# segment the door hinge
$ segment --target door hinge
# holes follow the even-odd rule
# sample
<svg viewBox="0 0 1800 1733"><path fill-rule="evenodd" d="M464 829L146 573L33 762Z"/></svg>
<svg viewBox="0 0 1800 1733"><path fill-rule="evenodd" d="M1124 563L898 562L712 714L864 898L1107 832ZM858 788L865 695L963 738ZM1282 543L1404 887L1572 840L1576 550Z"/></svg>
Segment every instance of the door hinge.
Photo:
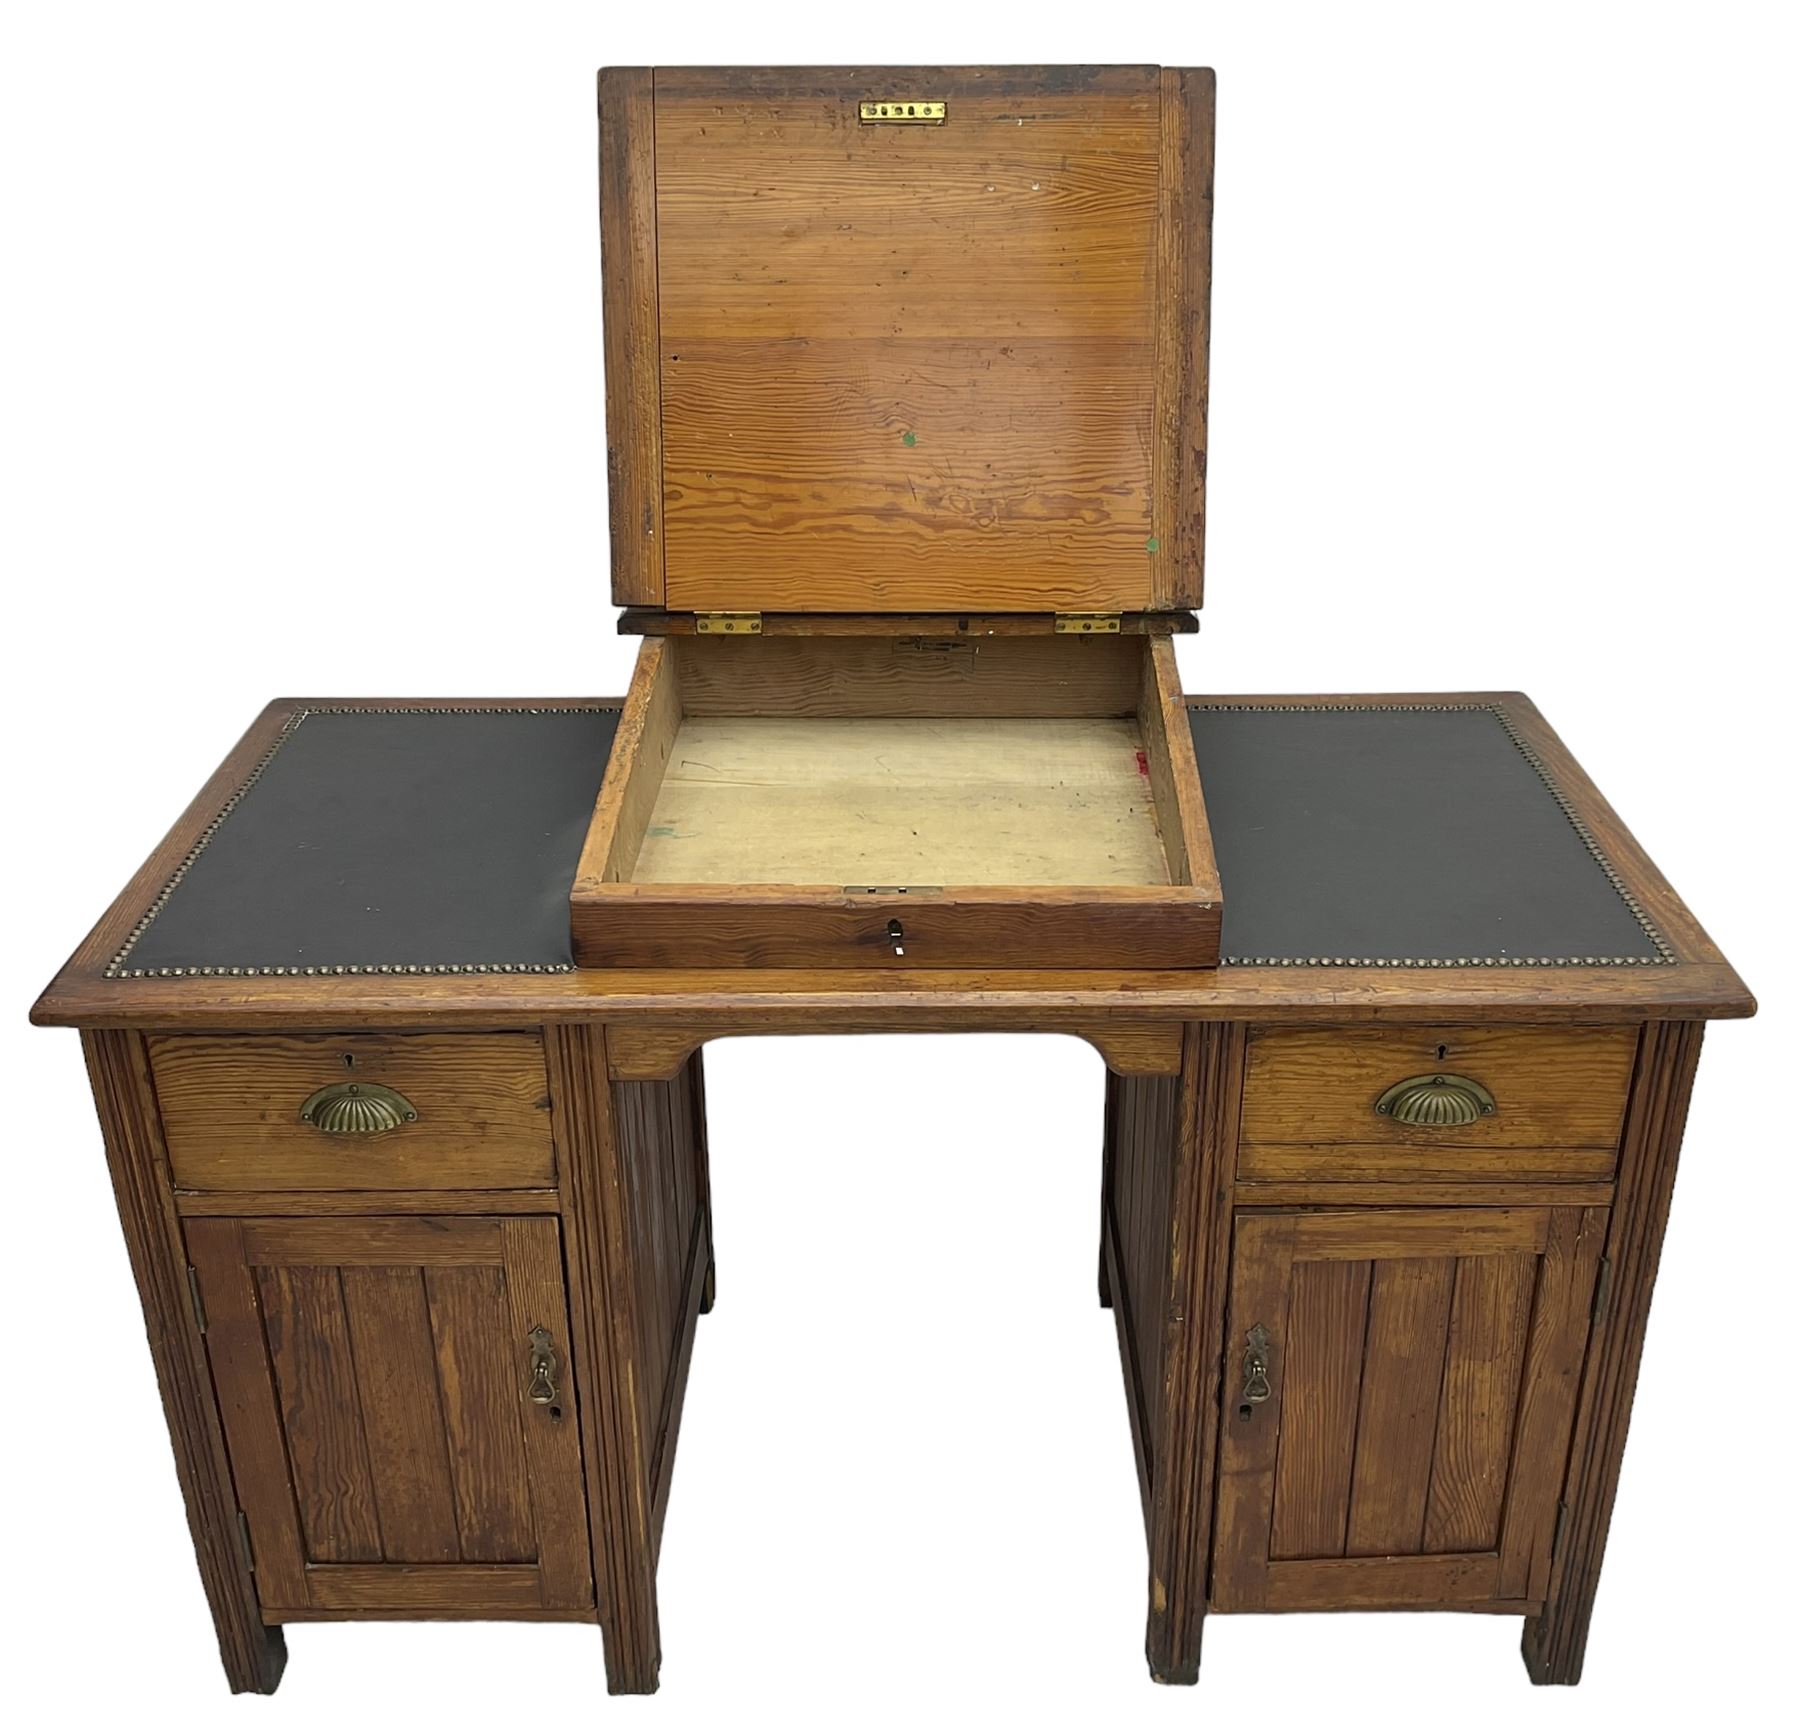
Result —
<svg viewBox="0 0 1800 1733"><path fill-rule="evenodd" d="M696 614L696 632L702 635L760 635L763 629L762 614L756 611L726 611Z"/></svg>
<svg viewBox="0 0 1800 1733"><path fill-rule="evenodd" d="M1094 635L1099 634L1118 634L1121 630L1121 615L1117 613L1059 613L1054 616L1053 630L1058 634Z"/></svg>
<svg viewBox="0 0 1800 1733"><path fill-rule="evenodd" d="M244 1512L240 1508L236 1513L236 1521L239 1546L245 1568L249 1573L254 1574L256 1569L255 1559L248 1520Z"/></svg>
<svg viewBox="0 0 1800 1733"><path fill-rule="evenodd" d="M1559 1556L1564 1538L1569 1507L1566 1501L1559 1501L1550 1550L1550 1556L1552 1563Z"/></svg>
<svg viewBox="0 0 1800 1733"><path fill-rule="evenodd" d="M204 1335L207 1330L207 1318L196 1268L190 1264L186 1266L187 1283L195 1323L199 1332Z"/></svg>
<svg viewBox="0 0 1800 1733"><path fill-rule="evenodd" d="M1610 1258L1603 1256L1599 1261L1590 1325L1597 1326L1602 1322L1608 1310L1613 1268Z"/></svg>

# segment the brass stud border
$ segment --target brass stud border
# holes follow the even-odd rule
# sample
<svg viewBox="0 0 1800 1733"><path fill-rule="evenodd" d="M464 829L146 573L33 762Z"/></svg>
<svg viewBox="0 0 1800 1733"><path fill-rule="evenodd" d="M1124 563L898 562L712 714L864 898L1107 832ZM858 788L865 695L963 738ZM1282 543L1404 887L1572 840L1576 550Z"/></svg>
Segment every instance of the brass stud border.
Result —
<svg viewBox="0 0 1800 1733"><path fill-rule="evenodd" d="M104 979L216 977L298 977L493 974L561 974L574 972L574 965L512 962L429 964L372 963L294 966L241 966L207 965L149 968L126 967L130 955L220 829L309 716L322 715L620 714L620 707L608 705L400 705L378 706L341 705L306 707L295 712L284 725L280 734L198 837L102 973Z"/></svg>
<svg viewBox="0 0 1800 1733"><path fill-rule="evenodd" d="M1255 957L1223 956L1222 966L1261 967L1441 968L1618 967L1671 966L1680 961L1552 775L1551 771L1500 704L1213 704L1188 703L1187 710L1220 713L1484 712L1494 717L1505 736L1540 779L1553 800L1657 953L1653 956L1505 957Z"/></svg>
<svg viewBox="0 0 1800 1733"><path fill-rule="evenodd" d="M294 966L197 966L136 969L124 966L133 950L219 830L305 720L312 715L617 714L616 706L416 706L322 706L299 710L194 843L103 972L103 978L268 977L435 975L508 973L557 974L574 972L574 965L510 962L429 964L374 963ZM1463 712L1485 712L1493 716L1507 738L1538 776L1566 819L1658 954L1652 957L1368 957L1224 956L1224 966L1253 967L1436 968L1673 966L1678 959L1534 748L1524 738L1502 706L1489 704L1271 705L1189 703L1187 710L1224 713Z"/></svg>

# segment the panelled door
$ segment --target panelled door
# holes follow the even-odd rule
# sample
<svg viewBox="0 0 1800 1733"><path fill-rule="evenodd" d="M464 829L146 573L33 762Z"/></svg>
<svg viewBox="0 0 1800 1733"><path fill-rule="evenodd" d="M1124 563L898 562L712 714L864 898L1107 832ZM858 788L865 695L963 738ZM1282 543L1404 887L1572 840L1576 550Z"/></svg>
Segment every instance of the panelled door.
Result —
<svg viewBox="0 0 1800 1733"><path fill-rule="evenodd" d="M1221 1611L1498 1606L1542 1600L1606 1220L1600 1208L1367 1209L1242 1215L1236 1223L1226 1357L1212 1604Z"/></svg>
<svg viewBox="0 0 1800 1733"><path fill-rule="evenodd" d="M263 1607L293 1616L382 1611L473 1615L593 1606L585 1505L557 1222L530 1217L191 1219L186 1236L206 1315L206 1336Z"/></svg>

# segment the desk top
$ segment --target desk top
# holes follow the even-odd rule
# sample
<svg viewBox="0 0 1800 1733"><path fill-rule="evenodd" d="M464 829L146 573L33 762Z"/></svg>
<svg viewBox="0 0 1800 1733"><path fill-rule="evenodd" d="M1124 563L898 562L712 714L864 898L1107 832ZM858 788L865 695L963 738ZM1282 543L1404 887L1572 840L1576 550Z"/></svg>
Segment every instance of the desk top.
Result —
<svg viewBox="0 0 1800 1733"><path fill-rule="evenodd" d="M616 701L281 701L265 712L33 1009L38 1023L154 1027L494 1026L497 1020L757 1018L758 1027L1014 1027L1056 1010L1107 1019L1245 1017L1257 1020L1468 1015L1542 1021L1750 1015L1751 996L1526 698L1514 693L1190 700L1190 717L1225 894L1224 966L1198 971L575 970L570 962L566 897L619 712Z"/></svg>
<svg viewBox="0 0 1800 1733"><path fill-rule="evenodd" d="M569 888L619 720L618 706L304 709L295 714L197 850L185 858L106 970L113 978L316 974L567 972L571 967Z"/></svg>
<svg viewBox="0 0 1800 1733"><path fill-rule="evenodd" d="M1294 701L1277 706L1189 701L1189 718L1224 895L1222 958L1227 964L1469 967L1668 965L1675 954L1620 878L1604 846L1570 806L1552 774L1500 704Z"/></svg>

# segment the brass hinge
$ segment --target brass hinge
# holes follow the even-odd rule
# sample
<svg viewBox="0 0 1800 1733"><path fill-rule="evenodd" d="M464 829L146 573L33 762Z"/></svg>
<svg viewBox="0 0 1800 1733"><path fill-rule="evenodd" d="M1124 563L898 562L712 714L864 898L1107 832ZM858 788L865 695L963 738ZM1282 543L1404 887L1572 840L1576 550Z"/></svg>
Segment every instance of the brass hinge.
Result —
<svg viewBox="0 0 1800 1733"><path fill-rule="evenodd" d="M1551 1541L1550 1556L1552 1562L1559 1556L1565 1532L1569 1508L1566 1500L1558 1503L1556 1520Z"/></svg>
<svg viewBox="0 0 1800 1733"><path fill-rule="evenodd" d="M1117 613L1057 613L1054 618L1054 632L1058 634L1090 635L1095 634L1118 634L1121 629L1121 615Z"/></svg>
<svg viewBox="0 0 1800 1733"><path fill-rule="evenodd" d="M1599 1260L1598 1271L1590 1322L1594 1327L1602 1322L1608 1309L1613 1267L1610 1258L1603 1257Z"/></svg>
<svg viewBox="0 0 1800 1733"><path fill-rule="evenodd" d="M196 1326L200 1333L205 1334L207 1329L207 1319L196 1268L190 1264L186 1266L187 1280L191 1305Z"/></svg>
<svg viewBox="0 0 1800 1733"><path fill-rule="evenodd" d="M760 635L762 631L762 614L756 611L728 611L724 612L700 613L696 615L696 631L702 635Z"/></svg>
<svg viewBox="0 0 1800 1733"><path fill-rule="evenodd" d="M859 106L859 123L864 124L904 124L943 125L947 118L947 102L940 100L928 101L911 98L860 101Z"/></svg>
<svg viewBox="0 0 1800 1733"><path fill-rule="evenodd" d="M254 1575L256 1567L248 1519L240 1508L236 1513L238 1540L245 1569Z"/></svg>

